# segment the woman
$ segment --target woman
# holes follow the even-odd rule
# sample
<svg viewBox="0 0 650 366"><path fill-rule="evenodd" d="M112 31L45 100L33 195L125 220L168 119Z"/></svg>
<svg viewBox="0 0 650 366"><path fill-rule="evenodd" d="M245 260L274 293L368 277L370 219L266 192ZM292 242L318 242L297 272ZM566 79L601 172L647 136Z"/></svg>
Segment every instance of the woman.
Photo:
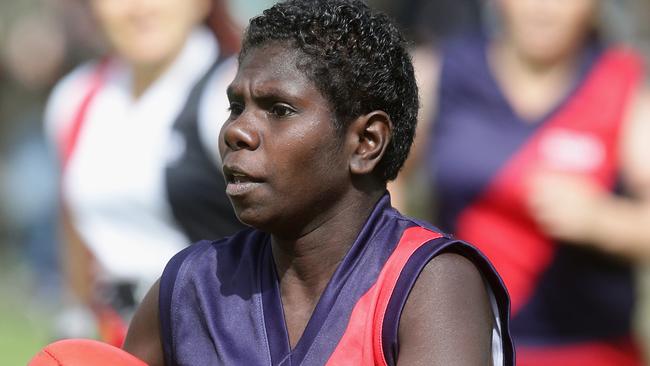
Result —
<svg viewBox="0 0 650 366"><path fill-rule="evenodd" d="M203 125L223 119L218 112L205 115L199 107L202 91L210 73L220 74L220 60L227 56L228 43L219 44L209 30L201 25L213 5L209 0L124 1L94 0L89 3L96 18L113 50L112 54L99 61L80 66L60 82L54 90L48 106L46 121L48 132L61 154L63 209L67 236L63 253L70 283L81 301L91 306L99 319L100 332L105 340L121 345L126 329L120 317L127 319L171 256L192 241L202 238L215 238L230 234L243 227L236 219L223 191L225 184L221 175L215 146L217 134L212 137L202 135Z"/></svg>
<svg viewBox="0 0 650 366"><path fill-rule="evenodd" d="M124 348L151 365L293 364L512 365L513 353L508 334L508 300L497 275L475 249L400 214L391 207L385 183L395 178L408 153L413 137L419 100L411 63L398 30L385 16L371 12L361 1L339 0L318 1L296 0L277 4L250 22L240 55L237 75L227 90L231 113L221 132L220 149L228 194L239 220L253 227L224 240L199 242L173 258L135 315Z"/></svg>
<svg viewBox="0 0 650 366"><path fill-rule="evenodd" d="M477 245L489 258L503 277L513 304L512 332L517 348L517 365L641 365L640 354L632 339L631 318L634 301L633 261L650 255L650 189L650 170L648 166L650 129L647 93L642 90L642 62L635 53L623 47L605 47L594 26L599 4L597 0L554 1L532 0L500 0L495 2L502 20L502 30L489 39L469 38L451 42L442 49L442 68L439 75L437 116L430 133L421 133L411 165L421 156L432 179L440 226ZM628 197L617 195L622 182Z"/></svg>

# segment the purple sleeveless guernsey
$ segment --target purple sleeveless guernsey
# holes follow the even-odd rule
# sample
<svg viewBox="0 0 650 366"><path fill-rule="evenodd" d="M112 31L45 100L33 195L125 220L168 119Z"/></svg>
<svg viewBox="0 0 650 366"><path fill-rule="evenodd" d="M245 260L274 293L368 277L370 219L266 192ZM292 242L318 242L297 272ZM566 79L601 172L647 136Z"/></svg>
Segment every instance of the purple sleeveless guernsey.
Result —
<svg viewBox="0 0 650 366"><path fill-rule="evenodd" d="M513 365L514 355L508 329L509 300L500 279L487 260L473 247L445 236L438 231L402 216L390 206L390 199L387 194L379 201L350 249L338 267L323 293L297 345L290 349L284 318L277 276L272 256L269 235L251 228L219 241L197 243L181 252L170 261L161 279L160 294L161 333L166 365L395 365L399 351L397 336L399 317L410 290L423 267L434 257L443 252L458 253L471 260L481 272L491 292L501 340L501 365Z"/></svg>
<svg viewBox="0 0 650 366"><path fill-rule="evenodd" d="M527 179L537 168L543 167L588 177L605 189L615 192L618 181L618 151L619 131L627 105L642 76L641 59L629 50L618 48L604 50L594 43L585 48L578 77L571 93L552 111L538 121L527 123L516 115L499 88L488 67L485 40L467 38L449 43L445 49L439 94L439 114L435 123L428 164L435 186L441 227L474 244L489 258L504 279L512 301L512 333L517 349L517 365L539 365L641 365L639 354L631 339L631 318L634 299L634 288L630 263L590 249L588 245L573 245L554 242L540 231L526 209Z"/></svg>

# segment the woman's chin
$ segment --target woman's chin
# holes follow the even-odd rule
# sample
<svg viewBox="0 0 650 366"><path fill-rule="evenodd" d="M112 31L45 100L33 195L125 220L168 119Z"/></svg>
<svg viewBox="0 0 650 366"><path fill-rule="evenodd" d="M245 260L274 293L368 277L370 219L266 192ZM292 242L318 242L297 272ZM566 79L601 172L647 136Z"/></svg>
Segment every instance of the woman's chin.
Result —
<svg viewBox="0 0 650 366"><path fill-rule="evenodd" d="M269 226L269 220L266 219L261 215L253 210L249 209L237 210L239 209L235 208L235 213L238 220L244 224L255 228L264 231L266 231L263 229Z"/></svg>

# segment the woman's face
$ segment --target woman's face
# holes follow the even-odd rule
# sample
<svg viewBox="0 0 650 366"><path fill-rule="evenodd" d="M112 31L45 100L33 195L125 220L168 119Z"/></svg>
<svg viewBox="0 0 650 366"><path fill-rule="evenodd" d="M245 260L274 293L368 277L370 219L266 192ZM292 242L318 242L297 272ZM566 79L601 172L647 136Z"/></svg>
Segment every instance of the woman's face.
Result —
<svg viewBox="0 0 650 366"><path fill-rule="evenodd" d="M209 9L209 0L91 0L92 8L95 15L110 43L118 54L132 64L140 66L154 65L165 62L174 57L181 49L192 28L206 17Z"/></svg>
<svg viewBox="0 0 650 366"><path fill-rule="evenodd" d="M224 175L228 184L226 191L240 220L247 224L275 234L300 235L292 230L309 230L309 226L319 222L319 217L326 216L329 208L336 204L351 181L344 138L335 129L333 122L333 113L327 100L295 64L300 56L299 51L277 45L252 48L242 60L236 77L228 89L231 113L221 131L220 146Z"/></svg>
<svg viewBox="0 0 650 366"><path fill-rule="evenodd" d="M548 62L569 54L580 47L586 36L592 28L599 0L497 0L505 23L506 34L517 49L527 57L539 62Z"/></svg>

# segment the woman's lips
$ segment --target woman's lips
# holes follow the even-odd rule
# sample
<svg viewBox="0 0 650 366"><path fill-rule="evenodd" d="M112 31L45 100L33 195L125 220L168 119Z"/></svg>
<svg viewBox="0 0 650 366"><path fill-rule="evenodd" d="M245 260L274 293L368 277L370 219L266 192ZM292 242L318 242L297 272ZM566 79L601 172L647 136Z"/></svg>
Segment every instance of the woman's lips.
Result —
<svg viewBox="0 0 650 366"><path fill-rule="evenodd" d="M229 182L226 187L226 194L230 196L240 196L248 193L259 186L261 183L256 182L252 182Z"/></svg>
<svg viewBox="0 0 650 366"><path fill-rule="evenodd" d="M227 184L226 189L226 194L230 196L238 196L243 195L258 187L262 183L261 180L250 176L239 168L225 165L223 169Z"/></svg>

